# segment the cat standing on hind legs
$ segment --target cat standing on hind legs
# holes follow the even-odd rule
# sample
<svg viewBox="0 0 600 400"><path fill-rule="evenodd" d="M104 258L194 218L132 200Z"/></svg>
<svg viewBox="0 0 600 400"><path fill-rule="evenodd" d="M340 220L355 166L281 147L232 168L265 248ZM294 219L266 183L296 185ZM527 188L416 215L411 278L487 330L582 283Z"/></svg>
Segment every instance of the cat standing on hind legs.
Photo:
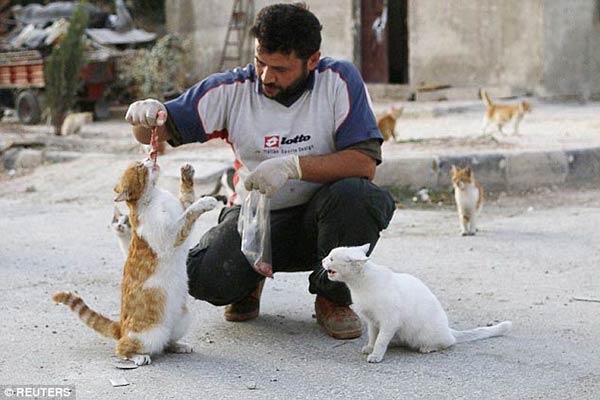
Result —
<svg viewBox="0 0 600 400"><path fill-rule="evenodd" d="M453 165L451 169L451 177L455 199L458 211L462 236L471 236L475 235L477 230L476 225L476 221L482 208L484 192L482 186L476 181L471 167L460 169Z"/></svg>
<svg viewBox="0 0 600 400"><path fill-rule="evenodd" d="M182 168L182 175L179 202L173 195L155 187L160 169L150 159L129 165L115 189L117 195L114 201L125 201L128 206L132 235L124 268L121 289L121 309L119 321L113 321L93 311L77 296L69 292L59 292L52 297L55 301L69 306L90 327L103 335L117 340L116 352L118 356L139 365L150 364L150 355L164 351L183 353L192 352L192 347L178 341L186 332L190 318L186 304L188 291L186 265L188 246L184 245L194 223L201 214L214 208L218 202L212 197L204 197L184 209L184 205L193 202L193 170L191 166Z"/></svg>
<svg viewBox="0 0 600 400"><path fill-rule="evenodd" d="M396 272L387 267L373 263L367 255L370 244L357 247L339 247L334 249L324 258L322 263L330 280L345 283L350 290L352 298L360 316L367 322L368 332L368 343L360 350L364 354L368 354L367 361L371 363L381 362L390 343L407 347L425 353L446 349L454 344L503 335L509 332L513 322L505 321L493 326L481 327L465 331L455 330L449 327L447 315L436 297L422 281L412 275Z"/></svg>

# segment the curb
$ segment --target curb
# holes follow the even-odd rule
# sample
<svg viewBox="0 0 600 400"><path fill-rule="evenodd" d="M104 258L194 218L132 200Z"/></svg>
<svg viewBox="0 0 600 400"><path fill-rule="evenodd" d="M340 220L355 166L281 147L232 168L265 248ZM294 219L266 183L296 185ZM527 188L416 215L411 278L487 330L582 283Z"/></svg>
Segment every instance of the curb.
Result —
<svg viewBox="0 0 600 400"><path fill-rule="evenodd" d="M510 192L530 190L541 187L580 183L600 176L600 147L556 151L539 151L496 153L480 153L460 155L440 155L385 158L384 162L377 168L375 182L378 186L416 189L425 188L439 189L451 187L450 172L451 165L463 167L471 164L477 180L487 191L503 191Z"/></svg>

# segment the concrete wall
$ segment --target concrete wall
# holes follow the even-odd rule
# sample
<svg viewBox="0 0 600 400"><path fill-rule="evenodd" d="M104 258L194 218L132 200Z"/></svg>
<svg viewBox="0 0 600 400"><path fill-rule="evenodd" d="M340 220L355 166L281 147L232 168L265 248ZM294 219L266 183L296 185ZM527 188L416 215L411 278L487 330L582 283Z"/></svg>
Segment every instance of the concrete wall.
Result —
<svg viewBox="0 0 600 400"><path fill-rule="evenodd" d="M190 39L192 43L190 56L195 69L194 74L198 79L217 71L229 20L234 0L206 0L201 2L192 0L167 0L165 4L167 16L167 31L177 33ZM323 27L322 35L323 39L322 49L323 55L353 60L353 32L354 22L352 16L352 0L332 0L327 2L320 0L305 1L311 10L319 19ZM254 0L256 12L266 5L278 3L289 3L293 1L279 0ZM247 62L251 62L252 53L251 52Z"/></svg>
<svg viewBox="0 0 600 400"><path fill-rule="evenodd" d="M533 82L540 82L542 74L542 26L543 0L507 0L503 1L491 0L456 0L445 2L434 0L409 0L409 54L410 82L415 85L421 82L450 84L460 86L497 85L509 85L517 87L531 87Z"/></svg>
<svg viewBox="0 0 600 400"><path fill-rule="evenodd" d="M409 0L409 46L410 80L411 84L428 83L442 83L457 86L509 86L529 90L541 97L555 98L574 97L587 99L600 96L600 0L506 0L501 2L496 0L455 0L443 3L437 0Z"/></svg>
<svg viewBox="0 0 600 400"><path fill-rule="evenodd" d="M600 0L580 0L566 1L544 0L544 40L543 51L544 55L543 76L539 90L541 95L551 97L573 96L586 99L592 96L600 96Z"/></svg>

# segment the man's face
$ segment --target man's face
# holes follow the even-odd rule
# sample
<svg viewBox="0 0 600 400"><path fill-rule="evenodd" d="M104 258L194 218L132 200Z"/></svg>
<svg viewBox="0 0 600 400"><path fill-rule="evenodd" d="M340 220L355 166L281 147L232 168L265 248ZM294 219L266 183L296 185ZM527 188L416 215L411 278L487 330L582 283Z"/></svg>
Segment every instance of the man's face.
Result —
<svg viewBox="0 0 600 400"><path fill-rule="evenodd" d="M307 60L303 60L297 57L294 51L289 56L278 52L270 53L260 52L257 40L255 43L255 64L258 75L260 79L262 92L269 98L276 99L282 99L295 92L305 81L310 71L315 68L321 53L317 52Z"/></svg>

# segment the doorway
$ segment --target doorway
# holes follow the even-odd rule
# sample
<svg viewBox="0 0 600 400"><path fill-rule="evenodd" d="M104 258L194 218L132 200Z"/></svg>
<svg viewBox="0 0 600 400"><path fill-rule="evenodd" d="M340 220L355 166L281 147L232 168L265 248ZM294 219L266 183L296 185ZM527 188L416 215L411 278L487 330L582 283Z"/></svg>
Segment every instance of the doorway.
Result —
<svg viewBox="0 0 600 400"><path fill-rule="evenodd" d="M408 57L408 0L360 0L360 7L361 33L360 39L361 57L361 73L366 83L391 83L404 84L409 82ZM387 15L383 12L387 5Z"/></svg>

